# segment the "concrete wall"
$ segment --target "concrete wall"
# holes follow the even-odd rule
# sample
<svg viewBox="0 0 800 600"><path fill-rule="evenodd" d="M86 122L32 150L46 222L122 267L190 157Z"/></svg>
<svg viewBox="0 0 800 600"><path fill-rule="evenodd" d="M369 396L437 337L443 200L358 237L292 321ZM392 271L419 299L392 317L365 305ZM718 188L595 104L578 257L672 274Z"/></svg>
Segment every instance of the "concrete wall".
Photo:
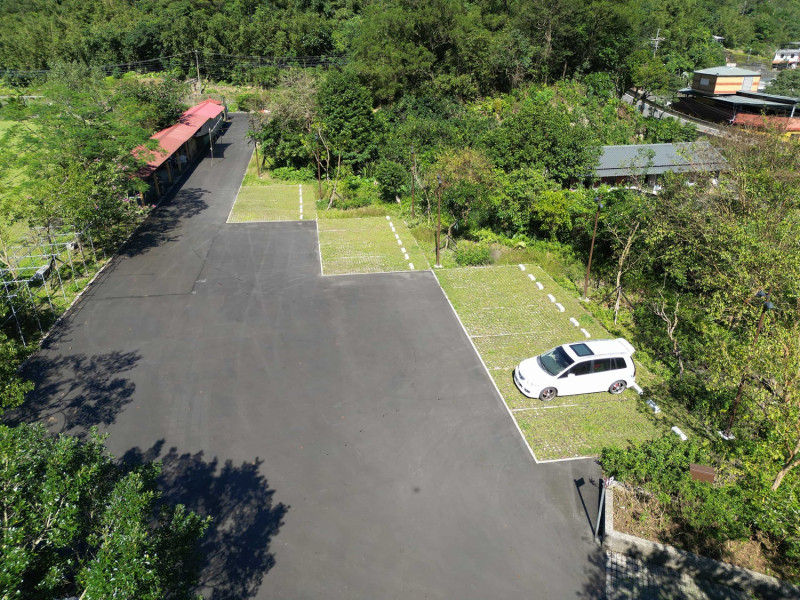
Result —
<svg viewBox="0 0 800 600"><path fill-rule="evenodd" d="M696 578L700 578L747 592L768 600L777 600L793 598L800 598L800 588L772 577L726 563L704 557L672 547L615 531L613 521L614 487L607 490L604 512L604 527L603 546L606 551L626 554L642 561L680 571Z"/></svg>

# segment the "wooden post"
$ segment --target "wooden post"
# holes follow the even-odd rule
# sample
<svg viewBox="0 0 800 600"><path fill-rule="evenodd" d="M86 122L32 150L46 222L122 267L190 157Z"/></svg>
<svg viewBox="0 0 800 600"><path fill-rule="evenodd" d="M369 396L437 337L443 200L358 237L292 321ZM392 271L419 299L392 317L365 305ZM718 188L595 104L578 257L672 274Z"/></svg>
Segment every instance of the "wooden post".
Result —
<svg viewBox="0 0 800 600"><path fill-rule="evenodd" d="M440 258L440 245L441 223L441 192L442 182L441 177L437 175L438 184L437 191L437 196L438 200L437 205L437 220L436 243L436 267L441 267Z"/></svg>
<svg viewBox="0 0 800 600"><path fill-rule="evenodd" d="M412 190L411 205L411 213L412 219L415 218L415 190L416 168L416 158L415 153L413 145L411 149L413 163L412 176Z"/></svg>
<svg viewBox="0 0 800 600"><path fill-rule="evenodd" d="M156 192L157 197L160 198L162 194L161 193L158 175L156 170L153 174L154 185Z"/></svg>

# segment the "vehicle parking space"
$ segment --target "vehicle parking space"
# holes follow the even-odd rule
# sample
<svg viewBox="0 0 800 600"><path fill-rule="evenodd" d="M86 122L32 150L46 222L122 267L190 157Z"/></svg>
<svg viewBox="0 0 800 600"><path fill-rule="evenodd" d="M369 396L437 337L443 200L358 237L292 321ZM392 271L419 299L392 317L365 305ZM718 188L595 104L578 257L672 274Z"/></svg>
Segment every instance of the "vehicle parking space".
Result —
<svg viewBox="0 0 800 600"><path fill-rule="evenodd" d="M605 575L585 507L597 505L597 464L588 460L538 467L529 457L493 386L431 272L418 267L411 236L392 230L385 218L358 223L330 222L331 229L361 228L358 238L380 237L397 247L403 272L365 276L322 277L314 222L226 224L251 152L246 143L247 116L237 115L221 141L228 144L224 160L202 160L180 190L155 212L129 246L62 321L27 366L39 384L27 407L29 420L42 420L55 430L82 433L95 425L108 434L107 445L115 456L165 460L161 486L166 497L214 518L203 545L202 593L213 598L509 598L534 594L543 598L572 598L601 591ZM417 269L412 273L401 250L404 246Z"/></svg>
<svg viewBox="0 0 800 600"><path fill-rule="evenodd" d="M320 253L323 275L356 274L424 270L430 268L414 237L402 221L388 217L373 217L371 218L322 218L318 219Z"/></svg>
<svg viewBox="0 0 800 600"><path fill-rule="evenodd" d="M620 395L613 395L606 392L557 397L547 402L524 396L513 382L512 371L522 361L564 343L612 337L585 310L539 267L534 265L447 269L435 273L465 327L532 451L538 460L553 460L594 455L604 446L612 443L647 439L655 434L658 427L649 414L638 409L640 403L635 391L629 390Z"/></svg>
<svg viewBox="0 0 800 600"><path fill-rule="evenodd" d="M291 221L314 220L316 216L316 192L313 185L305 184L271 184L273 185L242 186L239 191L233 207L228 218L228 223Z"/></svg>

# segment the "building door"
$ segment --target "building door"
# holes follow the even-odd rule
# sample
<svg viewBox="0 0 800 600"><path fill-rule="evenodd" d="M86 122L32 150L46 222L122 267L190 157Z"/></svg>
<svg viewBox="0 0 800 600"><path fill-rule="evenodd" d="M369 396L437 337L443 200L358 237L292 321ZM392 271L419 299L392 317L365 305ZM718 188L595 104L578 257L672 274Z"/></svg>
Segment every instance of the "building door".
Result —
<svg viewBox="0 0 800 600"><path fill-rule="evenodd" d="M753 76L748 76L750 77L743 77L742 91L750 91L752 86L753 80Z"/></svg>

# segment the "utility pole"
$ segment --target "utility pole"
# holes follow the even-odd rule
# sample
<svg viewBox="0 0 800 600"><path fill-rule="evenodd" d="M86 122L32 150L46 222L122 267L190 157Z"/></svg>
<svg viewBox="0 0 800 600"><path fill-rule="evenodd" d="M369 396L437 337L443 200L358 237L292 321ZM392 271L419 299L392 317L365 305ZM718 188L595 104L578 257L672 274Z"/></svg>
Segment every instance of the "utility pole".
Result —
<svg viewBox="0 0 800 600"><path fill-rule="evenodd" d="M195 57L196 61L196 66L198 85L197 84L198 93L201 93L202 91L201 79L199 65L199 58L198 51L194 50Z"/></svg>
<svg viewBox="0 0 800 600"><path fill-rule="evenodd" d="M411 190L412 194L411 201L411 213L412 219L415 218L415 190L416 168L416 158L414 148L415 147L411 146L411 151L413 164L412 171L412 186Z"/></svg>
<svg viewBox="0 0 800 600"><path fill-rule="evenodd" d="M437 174L438 185L437 190L437 196L438 200L437 207L437 221L436 244L436 262L435 267L440 268L441 267L440 258L440 245L441 223L441 193L442 181L441 176Z"/></svg>
<svg viewBox="0 0 800 600"><path fill-rule="evenodd" d="M651 40L650 41L654 43L654 47L653 56L655 59L656 54L660 41L664 41L665 39L666 38L659 37L660 32L660 28L658 28L657 31L655 38L651 38Z"/></svg>

